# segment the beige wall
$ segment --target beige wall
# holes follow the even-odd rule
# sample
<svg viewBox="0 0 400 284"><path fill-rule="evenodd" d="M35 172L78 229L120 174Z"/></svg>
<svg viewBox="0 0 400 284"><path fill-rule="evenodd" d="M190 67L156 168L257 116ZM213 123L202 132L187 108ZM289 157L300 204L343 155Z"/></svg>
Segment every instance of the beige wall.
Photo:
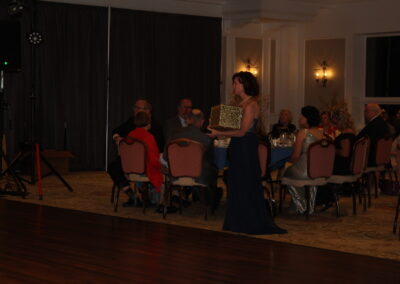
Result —
<svg viewBox="0 0 400 284"><path fill-rule="evenodd" d="M235 72L244 71L246 64L246 60L249 59L257 67L259 74L257 74L257 78L261 76L262 59L262 40L260 39L236 38L235 43L236 57Z"/></svg>
<svg viewBox="0 0 400 284"><path fill-rule="evenodd" d="M343 102L344 98L344 93L345 79L344 75L345 65L345 39L326 39L322 40L306 40L305 45L305 68L304 73L305 101L305 105L313 105L323 110L324 110L336 102ZM315 72L324 60L328 65L328 74L330 74L325 88L315 82Z"/></svg>

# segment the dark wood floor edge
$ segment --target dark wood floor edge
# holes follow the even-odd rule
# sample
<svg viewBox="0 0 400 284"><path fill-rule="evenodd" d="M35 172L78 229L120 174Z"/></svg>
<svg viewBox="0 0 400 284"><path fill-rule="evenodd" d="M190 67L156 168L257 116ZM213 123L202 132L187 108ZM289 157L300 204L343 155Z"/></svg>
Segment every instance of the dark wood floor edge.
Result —
<svg viewBox="0 0 400 284"><path fill-rule="evenodd" d="M272 240L259 237L256 235L247 235L249 234L231 232L222 230L220 231L208 229L185 226L177 224L171 224L160 221L156 221L137 219L133 217L120 216L110 215L103 213L94 212L82 210L59 207L51 205L43 204L39 204L28 202L30 201L4 199L0 198L0 202L4 201L7 202L13 202L25 204L28 204L32 206L40 206L52 208L58 210L63 210L77 212L82 212L86 214L102 216L110 218L119 218L129 220L133 220L137 222L146 223L153 223L161 225L178 227L193 230L204 231L233 236L240 238L252 239L253 240L264 241L276 244L281 246L283 245L287 246L300 247L310 249L325 251L333 253L345 254L355 256L360 256L381 261L393 262L395 264L400 264L399 260L390 259L362 254L353 253L330 249L304 245L291 243L283 241L276 240Z"/></svg>

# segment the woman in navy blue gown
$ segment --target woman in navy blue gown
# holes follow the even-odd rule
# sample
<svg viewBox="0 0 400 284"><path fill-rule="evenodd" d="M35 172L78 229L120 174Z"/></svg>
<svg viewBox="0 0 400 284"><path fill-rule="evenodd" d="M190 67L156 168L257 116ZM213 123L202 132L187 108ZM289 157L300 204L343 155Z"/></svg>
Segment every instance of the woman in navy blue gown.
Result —
<svg viewBox="0 0 400 284"><path fill-rule="evenodd" d="M266 207L264 200L263 191L261 183L261 173L258 155L258 140L255 132L260 116L260 107L257 101L257 97L259 93L259 88L256 78L249 72L240 72L233 75L232 79L233 83L233 91L234 95L240 97L241 101L239 105L243 110L241 125L240 130L228 131L219 131L209 128L210 132L209 137L224 136L232 137L229 148L229 164L228 187L227 209L223 229L235 232L251 234L271 234L286 233L286 231L276 226L269 211Z"/></svg>

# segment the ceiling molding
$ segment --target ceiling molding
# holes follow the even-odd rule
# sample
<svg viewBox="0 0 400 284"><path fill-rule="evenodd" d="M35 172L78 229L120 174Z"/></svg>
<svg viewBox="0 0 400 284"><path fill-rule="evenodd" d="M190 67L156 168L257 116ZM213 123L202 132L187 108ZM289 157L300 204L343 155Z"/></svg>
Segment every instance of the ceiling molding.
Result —
<svg viewBox="0 0 400 284"><path fill-rule="evenodd" d="M108 7L135 10L139 10L155 12L178 14L213 17L222 17L222 9L223 1L215 0L42 0L42 1L63 3L72 4L94 6Z"/></svg>

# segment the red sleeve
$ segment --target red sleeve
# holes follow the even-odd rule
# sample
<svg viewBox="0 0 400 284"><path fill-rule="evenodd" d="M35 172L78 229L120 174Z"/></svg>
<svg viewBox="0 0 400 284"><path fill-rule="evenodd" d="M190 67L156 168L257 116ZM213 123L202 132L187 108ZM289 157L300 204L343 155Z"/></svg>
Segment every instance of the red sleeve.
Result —
<svg viewBox="0 0 400 284"><path fill-rule="evenodd" d="M160 166L161 168L160 159L160 155L158 147L156 142L154 136L151 135L147 137L145 142L147 147L148 153L148 163L152 165L153 166Z"/></svg>
<svg viewBox="0 0 400 284"><path fill-rule="evenodd" d="M145 141L147 148L148 152L147 163L147 175L149 178L151 183L153 184L157 191L159 191L161 184L162 186L163 178L161 170L160 156L157 144L153 135L150 134L145 137Z"/></svg>

